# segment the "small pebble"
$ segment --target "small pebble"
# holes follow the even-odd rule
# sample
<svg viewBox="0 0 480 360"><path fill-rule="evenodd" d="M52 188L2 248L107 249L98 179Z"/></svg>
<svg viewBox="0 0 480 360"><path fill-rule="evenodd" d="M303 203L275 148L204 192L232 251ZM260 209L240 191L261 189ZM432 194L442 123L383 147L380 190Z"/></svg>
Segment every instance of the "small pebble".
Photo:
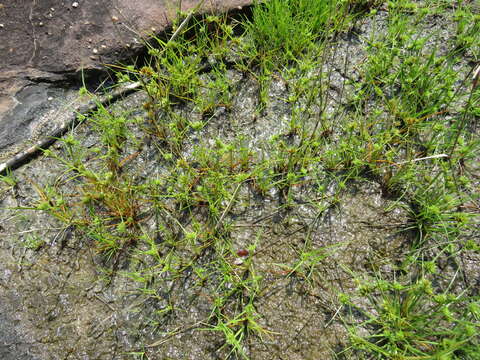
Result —
<svg viewBox="0 0 480 360"><path fill-rule="evenodd" d="M0 28L4 28L4 24L0 24Z"/></svg>
<svg viewBox="0 0 480 360"><path fill-rule="evenodd" d="M111 18L112 22L116 23L117 21L118 23L119 19L117 16L112 16Z"/></svg>
<svg viewBox="0 0 480 360"><path fill-rule="evenodd" d="M72 5L73 8L77 8L79 5L79 3L77 2L73 2Z"/></svg>
<svg viewBox="0 0 480 360"><path fill-rule="evenodd" d="M237 251L237 255L241 257L244 257L249 255L249 251L246 249L240 249Z"/></svg>
<svg viewBox="0 0 480 360"><path fill-rule="evenodd" d="M95 54L99 53L98 52L98 49L95 48L91 51Z"/></svg>
<svg viewBox="0 0 480 360"><path fill-rule="evenodd" d="M44 23L43 22L39 22L39 24L38 24L40 27L44 25Z"/></svg>
<svg viewBox="0 0 480 360"><path fill-rule="evenodd" d="M48 101L52 101L53 99L53 97L48 97L47 99Z"/></svg>

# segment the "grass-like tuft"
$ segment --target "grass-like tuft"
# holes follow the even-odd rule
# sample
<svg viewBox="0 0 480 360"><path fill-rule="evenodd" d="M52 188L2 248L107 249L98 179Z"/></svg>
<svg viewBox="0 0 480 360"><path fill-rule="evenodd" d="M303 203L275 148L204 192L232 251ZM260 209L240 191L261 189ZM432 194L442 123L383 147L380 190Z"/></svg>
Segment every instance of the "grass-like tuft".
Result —
<svg viewBox="0 0 480 360"><path fill-rule="evenodd" d="M144 97L142 109L122 112L103 107L85 119L97 143L87 146L73 132L61 140L61 151L46 150L46 154L64 165L65 170L54 184L33 184L40 199L29 208L48 212L92 240L101 254L112 260L112 276L121 258L133 259L133 265L123 273L140 285L138 291L158 307L148 326L163 328L183 311L163 289L197 288L195 299L206 298L207 316L188 328L223 335L217 350L226 358L250 358L249 343L280 335L269 330L269 322L259 310L259 304L278 289L267 282L274 277L288 294L297 283L316 301L325 292L336 298L335 287L321 277L330 270L356 279L353 288L348 279L340 286L346 292L334 301L331 322L344 324L350 342L336 355L364 359L479 359L479 294L457 278L464 255L478 252L478 205L479 102L478 57L478 17L470 6L454 6L442 0L417 1L271 0L255 4L251 17L240 20L214 14L188 18L168 42L156 37L148 46L150 59L140 67L126 66L118 74L119 81L139 81ZM342 264L341 242L324 246L314 226L336 210L340 197L348 195L353 183L367 180L378 184L384 198L393 201L388 210L406 210L408 220L391 226L406 239L402 254L385 254L386 271L380 264L358 264L364 271L361 277ZM238 78L255 83L259 92L246 98L261 108L249 122L242 118L244 106ZM430 19L445 15L456 30L444 41ZM278 239L289 258L277 261L271 238ZM235 235L240 227L251 230L240 250ZM12 191L19 181L11 175L0 179ZM302 226L282 239L278 228ZM440 278L440 266L444 266L447 279ZM455 272L448 272L447 264L455 264ZM30 241L27 246L35 249L38 242ZM165 339L179 335L173 329ZM163 340L150 345L155 349ZM241 217L249 222L237 224Z"/></svg>

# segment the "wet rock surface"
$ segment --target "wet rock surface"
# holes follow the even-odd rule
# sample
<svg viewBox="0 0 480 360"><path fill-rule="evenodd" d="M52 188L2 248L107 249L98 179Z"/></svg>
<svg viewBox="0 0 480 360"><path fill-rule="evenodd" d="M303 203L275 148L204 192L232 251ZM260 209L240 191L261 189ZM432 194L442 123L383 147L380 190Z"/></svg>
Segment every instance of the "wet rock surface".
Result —
<svg viewBox="0 0 480 360"><path fill-rule="evenodd" d="M50 158L42 157L15 171L19 185L2 188L0 212L2 238L0 256L3 260L0 281L1 309L16 317L4 316L2 330L5 335L5 342L16 334L16 344L3 347L6 359L22 359L18 354L25 353L25 359L125 359L135 352L144 352L150 359L199 359L228 358L221 333L204 330L213 325L208 323L212 302L209 294L214 291L214 283L200 287L186 274L184 278L173 281L165 278L133 254L131 260L123 260L115 274L109 274L113 265L96 252L91 239L42 212L14 209L21 206L28 207L40 200L38 188L62 181L62 165ZM407 222L407 213L399 207L387 211L395 202L383 198L381 188L373 182L366 181L355 184L337 200L337 205L326 213L321 209L333 200L328 196L315 205L308 202L290 212L279 211L278 193L273 192L257 202L246 192L246 199L232 208L234 230L231 235L234 249L243 249L257 242L257 254L253 258L254 266L262 277L263 295L256 303L260 325L269 331L261 343L251 342L248 351L252 359L264 360L282 356L292 359L303 359L321 355L329 359L333 349L345 343L346 334L340 320L334 316L338 293L355 287L351 275L340 269L339 263L361 273L370 261L381 263L402 252L402 244L409 240L409 234L399 233L388 224ZM242 134L250 136L252 150L265 147L272 132L282 133L285 129L279 125L278 118L289 118L289 108L282 100L288 91L281 80L273 81L270 87L270 100L260 121L256 121L258 83L239 72L230 71L229 77L237 95L232 111L217 111L192 143L198 143L220 137L227 142ZM336 251L322 261L322 271L314 276L324 284L324 290L310 288L308 279L288 275L278 264L294 264L305 242L305 226L310 229L312 246L316 249L334 247ZM153 143L132 164L131 173L142 178L155 178L161 170L162 161ZM146 116L141 107L148 97L139 91L115 105L116 111L129 111L129 117ZM158 294L153 298L139 291L137 282L125 275L140 269ZM86 149L99 143L98 135L86 123L74 131ZM310 186L296 188L293 195L300 203L316 192ZM157 312L172 304L175 311L155 321ZM201 120L200 114L189 108L178 111L190 112L190 120ZM230 260L240 275L244 271L238 257ZM59 142L52 150L61 155L65 149ZM187 143L185 157L193 149ZM155 224L146 223L146 228L155 229ZM370 231L369 224L375 224L375 232Z"/></svg>
<svg viewBox="0 0 480 360"><path fill-rule="evenodd" d="M14 172L16 185L1 184L0 191L0 355L7 359L128 359L142 353L150 359L226 359L230 357L223 335L210 330L214 324L208 322L214 300L211 296L220 281L214 277L199 285L189 270L180 278L170 279L157 269L155 262L141 258L136 251L148 251L147 244L140 242L129 248L130 253L116 262L107 259L96 251L93 239L40 211L24 210L42 201L41 189L56 186L75 199L80 184L52 157L41 157ZM329 358L346 344L348 335L339 312L339 295L353 291L358 286L352 273L360 274L383 269L388 274L393 263L402 257L414 237L408 230L410 217L407 202L386 196L380 184L373 179L364 178L348 182L344 191L337 192L339 184L333 180L322 193L308 183L293 187L291 194L297 206L284 210L280 193L273 188L261 197L246 189L242 189L227 218L230 225L232 248L241 250L256 245L251 262L263 281L261 295L255 302L259 325L268 330L261 339L256 336L249 340L247 352L251 360ZM254 77L231 68L228 74L233 99L231 108L219 106L209 117L208 124L185 144L182 154L187 159L197 144L206 143L214 147L214 139L219 138L228 143L243 135L247 140L247 148L268 154L271 135L287 132L291 112L286 100L289 90L279 75L275 77L268 90L268 103L260 115L257 109L259 85ZM346 85L346 71L351 79L358 77L358 70L344 68L348 59L354 67L366 54L357 46L363 39L345 37L325 71L331 75L327 106L333 110L353 88ZM18 106L26 121L19 133L28 134L35 114L49 114L75 98L73 94L46 83L21 89L17 96L35 107ZM165 161L156 143L148 143L128 166L128 174L137 181L159 177L165 169ZM316 264L313 277L290 273L283 265L295 266L306 243L307 235L312 248L326 253ZM140 90L108 109L122 116L144 119L146 115L143 108L148 96ZM71 131L87 150L101 143L92 123L87 122ZM478 289L478 256L470 255L464 258L469 281L468 288ZM244 258L234 251L228 259L236 275L245 276ZM153 216L141 224L160 245L164 240L157 233L158 224ZM133 127L136 142L125 144L125 156L136 154L138 142L144 140L137 123ZM203 115L191 107L183 106L177 112L193 122L202 120ZM64 143L57 143L52 148L53 153L61 157L67 153ZM456 269L453 263L445 263L443 270L454 276ZM371 22L360 23L362 35L369 34ZM63 100L56 104L47 98L60 96ZM83 3L79 1L78 7L70 7L69 13L81 9ZM319 165L311 172L320 173L324 170ZM10 130L5 124L0 131L6 134ZM95 163L95 158L87 158L85 164ZM2 143L11 147L13 138ZM324 285L311 287L310 282ZM144 278L130 276L141 273ZM342 136L333 132L333 138Z"/></svg>
<svg viewBox="0 0 480 360"><path fill-rule="evenodd" d="M158 34L171 25L181 4L183 12L197 6L198 1L182 1L170 0L160 1L150 0L142 1L140 6L135 2L128 0L120 0L46 1L7 1L0 4L0 35L2 39L0 49L0 161L17 153L36 140L37 117L44 108L55 108L47 98L58 99L58 94L63 92L65 88L79 88L82 76L95 82L104 76L105 64L116 64L127 59L141 50L145 41L153 34ZM219 1L206 1L201 11L226 11L250 4L250 0L239 0Z"/></svg>
<svg viewBox="0 0 480 360"><path fill-rule="evenodd" d="M126 359L129 352L144 351L151 359L194 359L227 358L221 334L198 330L208 328L211 302L209 285L199 288L188 276L174 283L164 280L151 268L151 286L158 294L155 301L138 291L139 284L119 273L108 282L110 264L105 267L101 256L95 253L90 241L45 214L34 212L30 214L14 210L2 210L3 233L9 240L1 243L0 255L3 260L0 293L3 310L15 315L15 321L7 316L0 328L5 336L4 359L57 359L74 358L97 359ZM406 221L407 215L403 210L384 212L394 202L383 199L380 187L370 182L351 184L351 190L342 197L335 209L318 218L318 210L306 205L288 216L304 221L285 223L278 218L270 217L250 228L242 225L263 216L273 214L278 206L274 196L263 203L258 203L248 212L241 208L233 209L234 213L247 213L232 223L239 226L231 235L235 248L247 248L256 238L258 255L253 258L256 270L263 276L264 296L258 299L256 307L262 318L258 321L271 333L261 342L251 342L249 352L251 359L269 359L284 355L291 359L303 359L315 356L331 357L333 349L345 343L346 334L340 320L334 317L337 294L356 287L350 275L339 268L340 263L355 271L364 272L366 264L376 261L382 262L402 252L402 245L409 240L408 235L397 234L391 222ZM321 278L325 288L312 290L307 279L287 275L277 264L294 264L305 241L304 226L313 222L312 241L317 249L334 245L336 252L322 261L322 272L315 275L315 280ZM1 209L30 204L38 195L32 186L25 184L18 187L15 194L2 194ZM50 172L53 179L61 174L61 169L53 167L47 159L41 159L19 171L19 178L42 182L47 179L33 174ZM152 322L156 311L175 303L175 313L165 317L161 323ZM121 272L135 271L140 264L135 262L123 266ZM376 228L374 237L369 227L373 222ZM23 229L36 230L25 234ZM14 345L8 342L14 338Z"/></svg>
<svg viewBox="0 0 480 360"><path fill-rule="evenodd" d="M2 359L9 360L34 360L35 358L29 354L30 345L23 334L17 332L12 325L16 323L16 320L11 315L15 309L9 305L11 304L0 297L1 304L0 323L0 355Z"/></svg>
<svg viewBox="0 0 480 360"><path fill-rule="evenodd" d="M34 129L38 126L39 120L46 111L56 106L52 103L54 98L58 99L64 95L65 91L46 83L36 85L26 86L16 94L16 98L17 104L14 111L10 111L5 115L0 123L0 148L5 149L12 148L17 144L21 144L31 137ZM23 119L20 121L17 119Z"/></svg>
<svg viewBox="0 0 480 360"><path fill-rule="evenodd" d="M15 172L19 182L14 188L4 188L0 199L3 241L0 247L0 256L3 260L0 291L2 310L15 315L14 319L4 315L3 330L6 345L15 333L15 344L3 347L6 358L17 359L126 359L136 352L144 353L151 359L198 359L229 358L221 334L204 330L212 326L207 321L211 311L213 284L198 287L188 275L176 281L165 279L142 260L131 259L121 264L116 274L110 275L112 265L94 250L91 240L42 212L14 209L40 201L37 187L57 183L62 177L62 166L49 158L42 157ZM327 211L333 198L327 196L315 204L307 202L291 211L279 211L278 195L275 191L256 203L247 192L248 202L241 202L232 208L233 220L232 242L235 249L248 248L254 241L257 245L253 263L262 278L263 294L256 302L260 325L269 331L263 340L250 342L248 352L251 359L265 360L282 356L291 359L302 359L320 356L331 359L333 350L345 344L347 333L336 313L339 293L348 292L355 288L354 278L345 269L359 273L365 272L372 263L388 267L393 258L400 257L411 238L408 232L398 232L398 226L408 223L408 214L397 201L385 199L379 185L368 180L349 184L350 189L334 200L336 205ZM270 90L271 97L261 121L255 121L257 101L254 95L258 90L258 84L233 71L230 76L238 93L233 112L218 111L195 141L218 137L228 141L241 133L255 135L250 147L260 149L267 141L272 132L283 132L278 125L278 115L288 118L288 108L282 100L287 91L280 81L273 81ZM289 276L279 264L295 264L300 250L305 244L305 228L308 227L314 249L336 249L318 265L322 270L309 280L299 276ZM131 172L145 178L152 178L158 175L161 160L154 146L150 146L132 165ZM141 268L156 294L154 298L142 293L137 282L125 275ZM97 135L87 124L76 129L76 135L87 148L98 143ZM130 96L117 105L121 109L139 109L147 97L140 92ZM316 191L308 186L295 188L293 195L301 203ZM174 313L154 320L169 304L174 304ZM232 264L241 275L243 265L232 257ZM325 288L311 288L308 281L320 281ZM62 155L64 146L57 143L52 151ZM134 110L130 117L144 116L143 110ZM191 119L199 118L199 114L192 111ZM185 155L192 150L187 145Z"/></svg>

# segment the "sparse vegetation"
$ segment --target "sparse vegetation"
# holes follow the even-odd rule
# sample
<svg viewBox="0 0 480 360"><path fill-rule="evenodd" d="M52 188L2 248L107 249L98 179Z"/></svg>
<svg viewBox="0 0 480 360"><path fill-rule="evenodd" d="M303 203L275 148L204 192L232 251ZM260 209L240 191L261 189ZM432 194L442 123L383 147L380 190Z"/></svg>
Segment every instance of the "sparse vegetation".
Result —
<svg viewBox="0 0 480 360"><path fill-rule="evenodd" d="M469 287L460 258L468 253L478 257L480 246L478 229L479 199L479 86L478 64L480 38L479 15L469 2L391 0L387 2L358 0L272 0L255 5L251 18L238 20L221 15L195 17L173 42L157 39L149 48L150 59L145 65L125 67L118 75L119 81L141 81L144 95L143 110L101 107L87 118L91 133L99 142L88 147L74 131L61 139L61 150L45 150L45 155L63 164L65 170L53 184L34 184L39 198L30 209L45 211L85 235L110 262L106 264L111 276L121 273L139 284L138 291L158 308L147 326L169 338L178 332L165 330L164 324L185 310L164 292L179 286L191 286L208 307L208 316L184 326L190 330L222 333L224 342L215 349L224 358L249 359L252 340L260 343L277 335L257 305L273 291L272 278L289 291L291 284L302 284L303 292L315 298L320 291L329 294L329 326L334 320L343 324L347 340L337 346L329 344L331 358L348 359L480 359L480 306L478 289ZM315 227L359 181L375 182L391 202L386 212L401 208L409 214L408 222L392 225L407 243L395 254L383 254L381 265L368 258L354 269L341 261L342 242L322 245ZM243 122L234 130L224 130L233 125L238 87L237 75L257 85L257 122L266 121L269 104L274 101L286 109L258 139ZM350 36L358 36L359 57L350 55L340 44ZM341 290L324 276L333 268L346 279ZM439 16L456 31L445 35L431 23ZM162 341L129 355L149 359ZM32 235L24 246L35 249L44 243ZM275 254L270 238L274 238L289 255ZM0 179L11 189L19 181L11 175ZM280 95L272 95L272 80L284 88ZM241 238L234 235L244 226L252 230ZM356 35L365 20L372 28ZM262 221L275 217L275 222Z"/></svg>

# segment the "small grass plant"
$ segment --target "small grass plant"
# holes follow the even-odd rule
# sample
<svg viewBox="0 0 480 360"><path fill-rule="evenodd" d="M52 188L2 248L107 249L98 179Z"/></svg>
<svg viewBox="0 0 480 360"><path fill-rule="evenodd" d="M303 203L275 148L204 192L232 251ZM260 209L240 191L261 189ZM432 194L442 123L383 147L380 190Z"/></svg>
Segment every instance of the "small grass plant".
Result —
<svg viewBox="0 0 480 360"><path fill-rule="evenodd" d="M371 329L369 336L362 336L357 331L358 326L348 326L354 351L355 357L366 359L369 355L378 358L415 359L419 358L432 359L477 359L479 354L479 301L464 294L446 290L439 293L435 292L428 271L421 270L420 275L410 280L371 278L358 279L358 295L367 300L369 310L356 308L348 297L343 298L344 304L352 310L360 311L365 320L360 327ZM435 265L422 267L435 273Z"/></svg>

